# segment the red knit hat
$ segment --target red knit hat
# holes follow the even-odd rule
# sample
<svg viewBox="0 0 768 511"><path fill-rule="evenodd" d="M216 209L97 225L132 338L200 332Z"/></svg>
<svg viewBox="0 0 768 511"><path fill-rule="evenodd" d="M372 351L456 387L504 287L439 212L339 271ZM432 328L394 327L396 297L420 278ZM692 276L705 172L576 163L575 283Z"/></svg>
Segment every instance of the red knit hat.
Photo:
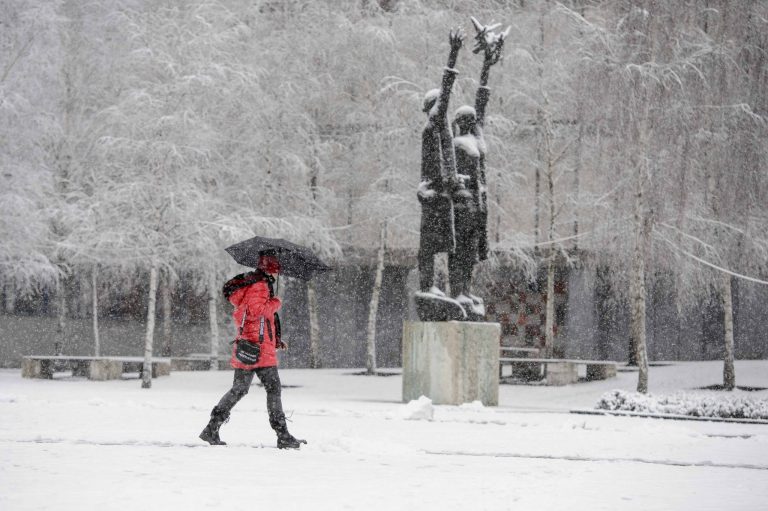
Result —
<svg viewBox="0 0 768 511"><path fill-rule="evenodd" d="M272 255L261 255L259 259L258 268L263 271L270 274L275 274L279 273L280 269L280 265L278 260L276 256Z"/></svg>

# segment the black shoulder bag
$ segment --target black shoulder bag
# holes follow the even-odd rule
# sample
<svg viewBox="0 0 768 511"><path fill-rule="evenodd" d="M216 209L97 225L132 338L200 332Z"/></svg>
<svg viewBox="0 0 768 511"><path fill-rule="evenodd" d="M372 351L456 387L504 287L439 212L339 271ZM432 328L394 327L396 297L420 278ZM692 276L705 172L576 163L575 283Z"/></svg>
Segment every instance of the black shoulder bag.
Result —
<svg viewBox="0 0 768 511"><path fill-rule="evenodd" d="M233 341L235 344L235 356L237 360L246 365L252 365L257 364L260 356L261 348L261 344L263 340L264 325L265 321L263 315L260 319L259 338L258 343L251 342L240 337L243 333L245 321L247 313L247 308L245 309L239 330L239 336Z"/></svg>

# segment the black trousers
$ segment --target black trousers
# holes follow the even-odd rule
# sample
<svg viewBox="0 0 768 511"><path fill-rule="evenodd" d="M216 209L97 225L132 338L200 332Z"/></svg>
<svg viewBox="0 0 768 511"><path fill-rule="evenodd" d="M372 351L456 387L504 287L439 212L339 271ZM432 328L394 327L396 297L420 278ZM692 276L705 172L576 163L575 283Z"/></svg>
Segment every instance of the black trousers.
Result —
<svg viewBox="0 0 768 511"><path fill-rule="evenodd" d="M254 376L258 376L266 391L267 397L267 406L270 425L277 433L286 432L286 422L281 399L281 384L277 367L267 367L251 370L235 369L233 386L221 399L214 409L213 413L228 418L230 412L237 402L249 392Z"/></svg>

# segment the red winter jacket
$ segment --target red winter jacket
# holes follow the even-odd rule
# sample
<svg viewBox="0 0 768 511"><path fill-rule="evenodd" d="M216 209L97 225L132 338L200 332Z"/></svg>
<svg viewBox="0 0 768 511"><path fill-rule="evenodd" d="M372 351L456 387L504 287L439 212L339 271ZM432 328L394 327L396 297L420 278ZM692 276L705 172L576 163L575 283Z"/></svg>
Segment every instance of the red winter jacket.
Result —
<svg viewBox="0 0 768 511"><path fill-rule="evenodd" d="M261 316L265 319L263 338L259 360L256 365L245 365L235 358L235 346L234 344L230 364L233 368L248 369L277 366L274 314L281 308L281 300L276 296L271 298L267 282L262 280L250 285L238 289L229 297L229 301L236 307L233 316L238 333L239 333L243 315L246 314L243 332L237 336L252 342L258 342Z"/></svg>

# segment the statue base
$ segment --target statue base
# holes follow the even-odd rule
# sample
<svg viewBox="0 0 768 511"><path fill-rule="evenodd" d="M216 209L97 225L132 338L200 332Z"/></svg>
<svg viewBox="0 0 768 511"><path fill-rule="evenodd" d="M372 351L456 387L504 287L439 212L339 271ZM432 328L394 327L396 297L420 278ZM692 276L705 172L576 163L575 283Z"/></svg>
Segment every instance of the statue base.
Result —
<svg viewBox="0 0 768 511"><path fill-rule="evenodd" d="M429 322L440 321L464 321L468 320L466 311L458 301L445 295L428 292L417 292L413 294L418 316L421 321Z"/></svg>
<svg viewBox="0 0 768 511"><path fill-rule="evenodd" d="M436 404L457 405L480 400L486 406L498 406L500 327L499 323L457 321L443 322L413 322L405 321L403 333L403 401L407 402L423 395L430 398Z"/></svg>
<svg viewBox="0 0 768 511"><path fill-rule="evenodd" d="M480 322L485 321L485 317L486 313L483 299L473 295L468 296L463 294L457 297L456 300L462 307L466 313L467 316L466 321Z"/></svg>

